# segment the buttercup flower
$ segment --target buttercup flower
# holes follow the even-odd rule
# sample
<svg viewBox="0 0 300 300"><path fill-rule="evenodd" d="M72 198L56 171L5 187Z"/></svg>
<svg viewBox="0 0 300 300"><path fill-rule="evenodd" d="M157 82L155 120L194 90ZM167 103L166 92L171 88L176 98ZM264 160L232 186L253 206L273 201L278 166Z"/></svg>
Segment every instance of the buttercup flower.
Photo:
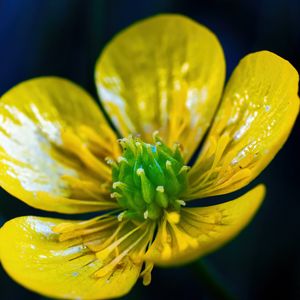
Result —
<svg viewBox="0 0 300 300"><path fill-rule="evenodd" d="M0 184L5 190L35 208L69 214L106 211L87 221L78 221L28 216L14 219L6 223L0 231L0 257L4 268L17 282L30 289L47 296L63 298L103 299L121 296L131 289L138 277L142 275L145 286L150 283L153 265L172 266L188 262L215 250L234 237L250 220L261 203L265 192L264 185L259 185L234 201L206 207L188 207L191 200L233 192L245 186L264 169L287 139L297 115L299 107L297 72L287 61L272 53L265 51L253 53L243 58L233 73L224 91L225 63L222 49L216 37L208 29L185 17L177 15L160 15L138 22L116 36L104 50L96 65L95 75L97 88L103 105L119 135L111 128L100 110L88 94L75 84L64 79L53 77L38 78L21 83L3 95L0 104ZM195 152L203 140L203 146L197 156ZM195 163L191 166L189 162L194 154Z"/></svg>

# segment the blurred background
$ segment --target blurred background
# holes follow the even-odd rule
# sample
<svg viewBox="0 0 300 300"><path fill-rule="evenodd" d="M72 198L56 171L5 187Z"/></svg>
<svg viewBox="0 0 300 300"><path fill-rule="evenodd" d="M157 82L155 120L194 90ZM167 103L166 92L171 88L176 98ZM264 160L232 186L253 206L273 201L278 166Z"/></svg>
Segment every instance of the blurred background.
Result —
<svg viewBox="0 0 300 300"><path fill-rule="evenodd" d="M105 44L119 31L137 20L163 12L172 12L184 14L202 23L215 32L223 46L227 62L227 78L242 57L250 52L267 49L287 59L300 71L300 32L299 28L300 0L253 0L249 1L221 0L194 1L190 0L150 0L146 1L112 0L85 1L69 0L0 0L0 96L16 84L29 78L44 75L54 75L68 78L80 84L96 97L93 75L95 61ZM223 284L228 291L237 299L300 299L300 204L299 189L300 121L299 118L287 143L268 168L252 183L264 182L268 189L266 200L251 224L233 241L218 251L208 256L204 260L209 269ZM154 270L152 284L146 288L139 282L125 299L219 299L210 290L204 276L191 265L179 268ZM45 215L44 213L31 208L0 190L0 225L12 218L24 215ZM12 281L0 266L0 299L46 299L38 295L24 289Z"/></svg>

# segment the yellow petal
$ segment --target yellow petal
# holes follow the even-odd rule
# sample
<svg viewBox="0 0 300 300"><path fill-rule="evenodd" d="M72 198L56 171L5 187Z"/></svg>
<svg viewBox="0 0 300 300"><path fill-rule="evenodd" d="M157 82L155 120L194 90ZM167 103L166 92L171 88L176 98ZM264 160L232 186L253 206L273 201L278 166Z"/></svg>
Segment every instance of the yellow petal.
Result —
<svg viewBox="0 0 300 300"><path fill-rule="evenodd" d="M203 151L189 174L190 184L189 190L185 196L186 200L228 193L243 187L256 177L266 167L286 141L293 126L299 110L298 85L298 73L289 62L270 52L263 51L246 56L239 64L232 75L226 88L222 104L217 114L212 128L204 145Z"/></svg>
<svg viewBox="0 0 300 300"><path fill-rule="evenodd" d="M97 62L95 75L97 87L104 106L115 125L124 136L134 133L139 133L145 141L151 142L152 133L157 130L168 145L178 142L183 144L186 159L190 157L209 126L220 97L223 86L225 73L225 62L222 49L215 35L203 26L183 16L170 14L156 16L136 23L116 36L105 49Z"/></svg>
<svg viewBox="0 0 300 300"><path fill-rule="evenodd" d="M105 156L117 156L118 152L116 138L96 104L87 93L75 84L63 79L52 77L44 77L31 80L21 83L2 96L0 104L0 185L11 194L32 206L41 209L67 213L77 213L115 207L115 202L110 201L109 194L110 169L104 161Z"/></svg>
<svg viewBox="0 0 300 300"><path fill-rule="evenodd" d="M265 193L265 189L263 185L259 185L239 198L232 201L208 207L190 208L182 208L181 213L181 218L179 223L174 223L164 220L159 228L157 236L154 242L146 254L145 259L159 265L165 266L182 264L193 260L214 251L233 238L245 227L252 218L263 200Z"/></svg>
<svg viewBox="0 0 300 300"><path fill-rule="evenodd" d="M44 295L64 299L104 299L118 297L128 292L137 280L141 269L141 263L137 264L129 260L125 260L112 271L100 276L96 274L102 266L102 262L97 257L95 253L82 243L82 238L72 238L62 241L58 241L58 234L53 231L54 226L60 226L59 230L68 231L67 225L61 224L62 220L46 218L28 217L20 217L12 220L6 223L0 231L0 256L4 269L19 283L29 289ZM75 226L83 223L70 221ZM101 233L98 232L98 240L102 239Z"/></svg>

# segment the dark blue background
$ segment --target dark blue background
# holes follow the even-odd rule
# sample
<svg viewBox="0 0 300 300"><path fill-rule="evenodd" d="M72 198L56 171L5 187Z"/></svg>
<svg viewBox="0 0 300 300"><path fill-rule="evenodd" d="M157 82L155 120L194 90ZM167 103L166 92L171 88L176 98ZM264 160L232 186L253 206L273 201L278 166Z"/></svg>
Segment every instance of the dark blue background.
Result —
<svg viewBox="0 0 300 300"><path fill-rule="evenodd" d="M29 78L44 75L54 75L66 77L78 83L96 96L93 78L94 64L101 50L114 34L139 19L163 12L174 12L184 14L206 25L216 33L224 47L227 63L228 76L240 59L247 53L265 49L270 50L289 60L300 71L300 32L299 28L300 0L260 0L255 1L217 0L198 1L162 0L135 1L121 0L104 1L50 0L0 0L0 95L19 82ZM299 161L300 147L300 125L299 119L286 145L272 163L254 183L265 182L268 188L267 197L261 209L253 221L238 238L223 248L207 257L206 261L237 299L300 299L300 233ZM143 288L140 281L126 299L211 299L215 299L190 266L174 269L155 269L151 286ZM44 215L1 191L0 196L0 224L14 217L28 214ZM0 268L0 299L45 299L28 291L16 284Z"/></svg>

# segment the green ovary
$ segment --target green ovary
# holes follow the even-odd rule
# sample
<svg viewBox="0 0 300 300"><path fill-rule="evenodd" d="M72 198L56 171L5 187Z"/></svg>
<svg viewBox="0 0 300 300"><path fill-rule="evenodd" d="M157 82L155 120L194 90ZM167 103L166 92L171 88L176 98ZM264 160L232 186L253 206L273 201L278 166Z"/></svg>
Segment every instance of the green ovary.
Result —
<svg viewBox="0 0 300 300"><path fill-rule="evenodd" d="M123 155L118 159L118 163L112 163L112 171L113 187L112 197L116 198L118 203L124 210L121 217L139 220L149 219L154 221L159 219L162 215L164 210L173 210L178 211L185 202L179 199L187 187L187 174L189 167L185 166L178 144L174 144L173 150L166 146L158 136L153 134L154 144L144 143L139 137L132 137L121 139L120 143L123 149Z"/></svg>

